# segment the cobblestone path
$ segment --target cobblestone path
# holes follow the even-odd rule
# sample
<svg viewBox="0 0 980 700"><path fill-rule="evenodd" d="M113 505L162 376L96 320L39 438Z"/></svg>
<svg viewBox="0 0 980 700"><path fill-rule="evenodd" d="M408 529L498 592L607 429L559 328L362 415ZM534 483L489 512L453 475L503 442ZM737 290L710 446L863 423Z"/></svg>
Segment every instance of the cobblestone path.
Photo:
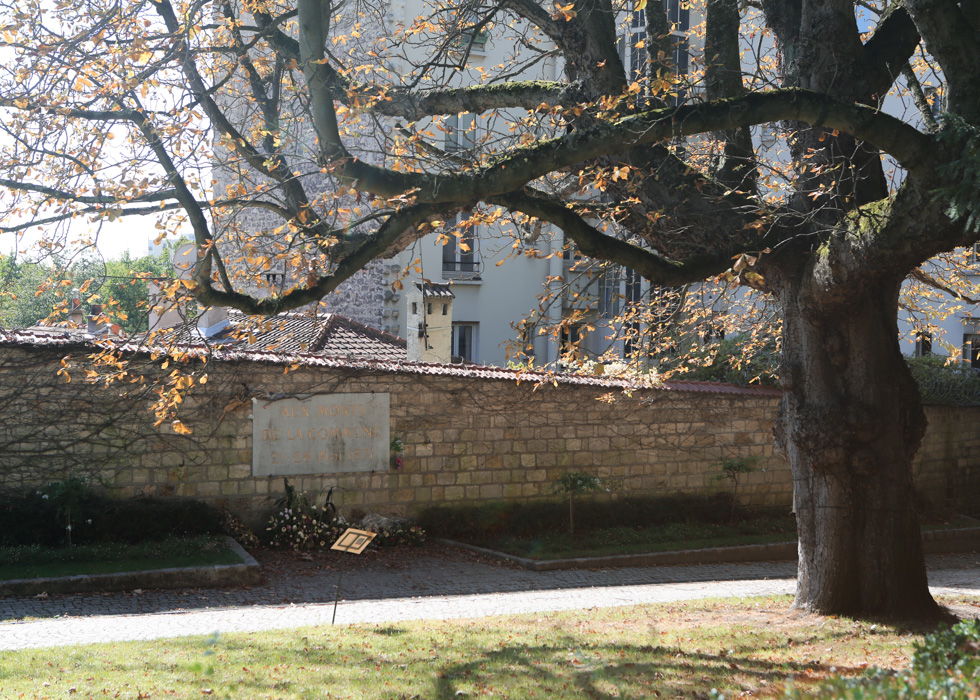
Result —
<svg viewBox="0 0 980 700"><path fill-rule="evenodd" d="M415 619L469 618L505 614L600 607L718 597L793 593L795 563L781 562L536 572L499 565L443 547L427 547L418 555L358 562L344 573L336 624L381 623ZM0 650L286 628L330 623L339 573L333 564L318 562L284 565L263 562L267 580L257 587L226 590L139 591L122 593L63 595L27 598L0 598ZM948 555L928 557L930 584L935 592L980 595L980 555Z"/></svg>

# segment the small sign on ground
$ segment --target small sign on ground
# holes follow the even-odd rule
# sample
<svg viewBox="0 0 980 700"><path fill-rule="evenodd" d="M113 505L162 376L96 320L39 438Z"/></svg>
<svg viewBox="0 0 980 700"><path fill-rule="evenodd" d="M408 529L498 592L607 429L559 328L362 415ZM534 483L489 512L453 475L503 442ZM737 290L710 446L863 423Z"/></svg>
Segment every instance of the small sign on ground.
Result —
<svg viewBox="0 0 980 700"><path fill-rule="evenodd" d="M375 537L377 533L353 528L348 528L331 547L331 549L345 552L353 554L361 554Z"/></svg>

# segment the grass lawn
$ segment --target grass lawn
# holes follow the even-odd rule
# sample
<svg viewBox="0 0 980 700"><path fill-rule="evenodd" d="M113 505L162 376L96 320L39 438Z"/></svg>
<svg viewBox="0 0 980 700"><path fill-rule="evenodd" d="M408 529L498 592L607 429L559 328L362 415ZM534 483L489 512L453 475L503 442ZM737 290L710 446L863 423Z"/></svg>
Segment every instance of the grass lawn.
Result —
<svg viewBox="0 0 980 700"><path fill-rule="evenodd" d="M779 518L757 518L739 521L732 525L700 522L651 525L644 527L613 527L583 532L573 537L565 533L550 533L531 538L502 537L495 540L473 542L482 546L516 555L540 560L653 552L787 541L796 539L796 524L792 517Z"/></svg>
<svg viewBox="0 0 980 700"><path fill-rule="evenodd" d="M0 653L0 698L50 698L66 697L299 699L342 698L448 698L486 696L506 698L605 698L706 697L713 687L731 697L750 692L778 698L791 678L796 687L810 688L821 679L842 674L857 674L870 665L899 669L907 664L917 633L889 625L797 614L789 610L789 596L617 608L453 621L424 621L382 625L337 626L132 643L106 644ZM980 600L961 599L966 615L980 610Z"/></svg>
<svg viewBox="0 0 980 700"><path fill-rule="evenodd" d="M36 546L27 546L0 548L0 580L6 580L149 570L167 568L241 563L241 559L229 546L224 537L212 536L201 536L189 538L175 538L132 545L117 543L104 543L53 549Z"/></svg>

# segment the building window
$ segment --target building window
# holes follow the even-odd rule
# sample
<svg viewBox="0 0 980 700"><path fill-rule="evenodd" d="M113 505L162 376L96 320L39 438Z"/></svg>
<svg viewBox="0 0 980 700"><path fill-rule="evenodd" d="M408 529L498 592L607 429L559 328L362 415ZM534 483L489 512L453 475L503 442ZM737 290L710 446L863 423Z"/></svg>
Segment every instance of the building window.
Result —
<svg viewBox="0 0 980 700"><path fill-rule="evenodd" d="M640 311L639 305L643 302L643 278L634 269L625 269L625 300L631 315ZM639 322L634 320L624 325L624 356L629 357L639 349L641 326Z"/></svg>
<svg viewBox="0 0 980 700"><path fill-rule="evenodd" d="M964 361L968 362L973 369L980 370L980 334L969 333L964 335L963 346L963 355Z"/></svg>
<svg viewBox="0 0 980 700"><path fill-rule="evenodd" d="M451 353L454 357L454 361L473 362L476 360L476 356L475 345L477 337L477 323L458 323L454 322L452 326Z"/></svg>
<svg viewBox="0 0 980 700"><path fill-rule="evenodd" d="M535 355L534 343L535 335L535 324L525 321L521 325L520 340L521 346L519 351L527 357L532 359Z"/></svg>
<svg viewBox="0 0 980 700"><path fill-rule="evenodd" d="M457 217L452 228L448 229L446 234L448 239L443 245L442 260L443 279L455 279L464 278L479 279L480 263L476 245L475 227L471 225L458 226L469 218L469 214L462 214Z"/></svg>
<svg viewBox="0 0 980 700"><path fill-rule="evenodd" d="M647 76L648 45L646 9L633 10L629 15L628 27L625 27L625 36L620 37L619 43L620 55L626 71L627 79L631 82L638 81ZM663 0L663 5L671 31L673 49L672 66L678 76L688 75L690 64L690 57L688 33L690 29L690 11L687 3L680 0ZM676 94L671 96L671 104L676 105L684 101L685 96L684 91L677 89ZM641 95L647 94L647 89L645 85Z"/></svg>
<svg viewBox="0 0 980 700"><path fill-rule="evenodd" d="M974 270L980 269L980 243L975 243L969 250L967 257L967 264L972 270L967 272L972 275Z"/></svg>
<svg viewBox="0 0 980 700"><path fill-rule="evenodd" d="M582 326L579 324L563 326L560 333L559 348L559 353L562 357L567 354L576 355L580 349L580 345L583 338Z"/></svg>
<svg viewBox="0 0 980 700"><path fill-rule="evenodd" d="M709 322L704 325L704 331L702 335L702 340L704 344L708 344L714 341L720 341L725 339L725 328L719 324Z"/></svg>
<svg viewBox="0 0 980 700"><path fill-rule="evenodd" d="M483 52L489 38L489 32L484 28L477 28L489 10L481 3L476 7L471 7L467 9L457 9L451 16L451 23L446 28L447 33L454 33L455 37L452 41L452 49L457 53L462 53L466 51L474 51L479 54Z"/></svg>
<svg viewBox="0 0 980 700"><path fill-rule="evenodd" d="M460 114L447 116L443 121L443 128L445 132L445 151L450 152L472 149L477 145L477 122L474 114L468 113Z"/></svg>
<svg viewBox="0 0 980 700"><path fill-rule="evenodd" d="M932 333L924 331L916 331L915 336L915 343L914 356L919 357L927 356L932 354L932 342L933 338Z"/></svg>
<svg viewBox="0 0 980 700"><path fill-rule="evenodd" d="M626 35L620 43L620 51L624 66L626 70L627 79L631 82L639 80L646 75L647 50L645 46L647 37L646 24L646 9L640 9L629 13L629 25L626 29Z"/></svg>
<svg viewBox="0 0 980 700"><path fill-rule="evenodd" d="M662 324L668 322L678 311L683 300L681 288L675 288L651 285L649 290L650 302L650 313L653 321L658 324Z"/></svg>
<svg viewBox="0 0 980 700"><path fill-rule="evenodd" d="M622 296L620 289L620 283L622 275L622 268L616 266L603 272L599 278L598 303L598 311L601 318L612 318L619 315Z"/></svg>
<svg viewBox="0 0 980 700"><path fill-rule="evenodd" d="M577 261L582 259L582 256L574 242L567 235L563 235L562 259L565 261Z"/></svg>
<svg viewBox="0 0 980 700"><path fill-rule="evenodd" d="M925 87L923 91L929 103L932 117L938 121L942 113L946 111L946 104L945 91L941 88L934 85L929 87Z"/></svg>

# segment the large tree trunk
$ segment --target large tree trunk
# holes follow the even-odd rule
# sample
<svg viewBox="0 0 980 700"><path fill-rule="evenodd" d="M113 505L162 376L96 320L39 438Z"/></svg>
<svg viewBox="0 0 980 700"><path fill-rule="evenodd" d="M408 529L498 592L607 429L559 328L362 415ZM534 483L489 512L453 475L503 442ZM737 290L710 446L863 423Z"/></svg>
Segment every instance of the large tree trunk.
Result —
<svg viewBox="0 0 980 700"><path fill-rule="evenodd" d="M918 391L898 346L897 317L898 282L885 282L856 293L844 303L801 291L801 285L784 285L780 294L784 315L784 382L786 391L777 428L777 439L791 461L795 486L794 503L799 528L799 570L795 606L824 614L935 616L941 611L929 594L914 495L911 462L927 425Z"/></svg>

